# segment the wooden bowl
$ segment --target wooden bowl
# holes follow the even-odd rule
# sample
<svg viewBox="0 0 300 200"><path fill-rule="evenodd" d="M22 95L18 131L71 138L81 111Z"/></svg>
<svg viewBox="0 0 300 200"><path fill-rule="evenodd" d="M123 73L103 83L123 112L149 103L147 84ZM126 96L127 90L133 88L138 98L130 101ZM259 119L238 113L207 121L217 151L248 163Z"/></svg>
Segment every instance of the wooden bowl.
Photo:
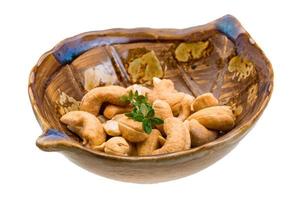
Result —
<svg viewBox="0 0 300 200"><path fill-rule="evenodd" d="M250 36L233 16L227 15L223 17L205 25L184 29L151 29L147 28L127 29L114 29L84 33L64 40L52 49L44 54L30 73L29 86L29 95L34 112L43 132L36 143L39 148L46 151L60 151L73 162L85 169L105 177L128 182L151 183L172 180L192 174L212 164L224 156L236 146L260 117L270 98L273 86L273 71L270 63L262 51ZM71 110L77 109L78 103L90 87L108 84L116 84L126 86L132 84L130 76L127 72L128 64L149 51L154 51L164 71L164 77L173 80L177 89L196 96L204 92L212 92L224 104L232 106L237 119L237 124L235 128L214 141L199 147L184 151L164 155L137 157L126 157L110 155L92 150L81 145L79 138L67 130L65 126L58 121L62 114ZM177 59L175 49L182 43L194 44L200 41L209 43L199 58L190 51L187 60Z"/></svg>

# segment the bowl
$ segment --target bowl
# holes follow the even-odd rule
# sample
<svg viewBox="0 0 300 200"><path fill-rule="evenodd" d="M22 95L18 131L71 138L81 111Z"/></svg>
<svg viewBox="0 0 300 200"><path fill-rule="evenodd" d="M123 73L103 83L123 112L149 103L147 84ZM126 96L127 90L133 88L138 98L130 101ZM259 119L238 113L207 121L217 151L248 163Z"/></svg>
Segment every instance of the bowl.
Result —
<svg viewBox="0 0 300 200"><path fill-rule="evenodd" d="M153 29L147 28L125 29L116 29L88 32L63 40L51 50L42 55L37 64L33 68L30 74L28 91L34 113L44 133L36 140L36 145L42 150L62 153L71 161L85 169L96 174L113 179L127 182L144 183L152 183L172 180L195 173L211 165L231 151L254 125L263 112L271 96L273 85L273 71L270 63L262 51L251 37L234 17L229 14L205 25L184 29ZM134 157L127 157L110 155L90 149L82 145L79 138L68 130L59 120L60 116L68 111L78 109L79 102L83 95L92 87L111 84L127 86L133 83L131 77L127 70L129 63L135 59L150 51L154 52L164 70L164 77L173 80L177 89L195 96L205 92L212 92L222 104L230 105L233 109L237 120L234 129L215 140L202 146L188 150L164 155ZM180 44L200 44L207 43L198 56L191 51L187 53L187 58L178 58L175 51Z"/></svg>

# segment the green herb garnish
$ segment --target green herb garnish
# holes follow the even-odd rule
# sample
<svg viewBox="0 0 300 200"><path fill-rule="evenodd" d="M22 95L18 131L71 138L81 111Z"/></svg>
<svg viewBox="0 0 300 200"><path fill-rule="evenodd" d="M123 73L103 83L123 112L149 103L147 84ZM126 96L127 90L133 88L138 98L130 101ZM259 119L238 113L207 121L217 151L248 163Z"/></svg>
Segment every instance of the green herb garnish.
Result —
<svg viewBox="0 0 300 200"><path fill-rule="evenodd" d="M141 95L140 96L136 90L134 93L131 90L128 95L124 96L122 96L122 100L128 102L133 106L133 110L129 113L125 113L126 116L136 121L141 122L142 122L143 128L146 133L151 133L152 129L155 125L163 124L163 120L159 118L155 117L155 112L151 105L148 102L147 96Z"/></svg>

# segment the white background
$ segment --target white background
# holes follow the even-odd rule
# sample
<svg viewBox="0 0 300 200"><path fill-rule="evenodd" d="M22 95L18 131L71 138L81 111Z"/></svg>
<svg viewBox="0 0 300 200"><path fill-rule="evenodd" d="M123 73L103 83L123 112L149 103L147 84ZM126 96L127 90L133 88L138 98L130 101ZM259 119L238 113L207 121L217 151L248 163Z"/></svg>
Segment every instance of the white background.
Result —
<svg viewBox="0 0 300 200"><path fill-rule="evenodd" d="M84 1L80 2L70 1L17 1L11 0L0 2L0 56L1 60L0 75L0 89L1 93L0 104L0 199L114 199L148 200L159 199L231 199L300 199L300 134L299 127L300 121L299 96L300 88L299 43L300 8L295 1L215 1L211 0L201 1L140 1ZM116 27L131 28L140 26L159 28L163 27L180 28L203 24L220 17L227 13L236 16L264 51L273 64L275 76L275 86L272 98L262 117L255 127L229 155L205 170L191 176L171 182L149 185L130 184L109 180L90 173L74 165L60 154L42 152L35 145L35 139L41 134L41 130L33 115L27 93L28 76L31 68L37 61L40 55L51 48L61 40L85 31L106 29Z"/></svg>

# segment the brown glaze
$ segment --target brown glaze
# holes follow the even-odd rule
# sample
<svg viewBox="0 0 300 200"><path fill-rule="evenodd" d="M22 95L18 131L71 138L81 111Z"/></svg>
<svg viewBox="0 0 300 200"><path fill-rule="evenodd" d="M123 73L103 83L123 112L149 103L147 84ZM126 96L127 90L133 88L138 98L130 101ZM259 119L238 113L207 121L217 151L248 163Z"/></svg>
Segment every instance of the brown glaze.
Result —
<svg viewBox="0 0 300 200"><path fill-rule="evenodd" d="M65 40L60 43L53 49L42 56L30 74L29 87L29 94L33 109L44 132L37 140L37 146L46 151L60 151L72 161L82 167L99 175L123 181L143 183L151 183L170 180L186 176L196 172L212 164L232 150L251 128L262 113L270 98L273 85L273 71L270 63L261 50L234 17L228 15L206 25L202 26L179 30L175 29L117 29L85 33ZM199 147L176 153L154 156L130 157L114 156L92 150L81 145L80 139L69 131L59 121L62 110L74 109L67 101L63 93L75 100L80 101L82 97L89 89L97 86L113 84L127 86L131 84L131 78L127 71L130 62L150 51L154 52L164 71L164 77L174 81L176 89L196 96L206 92L212 92L222 104L232 106L238 123L235 128L214 141ZM209 46L199 56L190 52L188 61L183 62L177 59L175 52L179 45L183 43L190 44L208 40ZM236 56L240 57L237 65L233 65L230 61ZM66 107L60 108L62 100Z"/></svg>

